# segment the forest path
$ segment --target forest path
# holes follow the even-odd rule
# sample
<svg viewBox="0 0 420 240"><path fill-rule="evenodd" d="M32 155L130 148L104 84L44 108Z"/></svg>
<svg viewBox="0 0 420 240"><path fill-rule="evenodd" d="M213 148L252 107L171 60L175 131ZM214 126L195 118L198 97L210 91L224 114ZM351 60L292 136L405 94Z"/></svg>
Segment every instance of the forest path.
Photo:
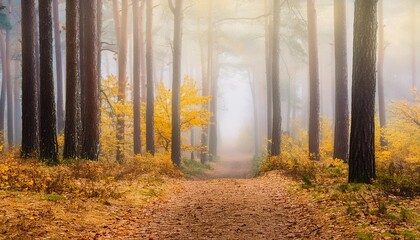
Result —
<svg viewBox="0 0 420 240"><path fill-rule="evenodd" d="M286 239L350 239L350 236L346 236L328 226L314 204L290 189L292 183L281 175L273 173L265 176L252 179L229 179L223 178L207 180L183 181L178 191L169 195L164 200L156 202L153 207L144 209L147 217L133 237L143 239Z"/></svg>
<svg viewBox="0 0 420 240"><path fill-rule="evenodd" d="M211 162L212 170L205 171L201 176L197 176L198 179L209 179L232 178L253 178L253 158L252 154L237 153L233 152L227 152L229 153L222 154L219 159L215 162Z"/></svg>

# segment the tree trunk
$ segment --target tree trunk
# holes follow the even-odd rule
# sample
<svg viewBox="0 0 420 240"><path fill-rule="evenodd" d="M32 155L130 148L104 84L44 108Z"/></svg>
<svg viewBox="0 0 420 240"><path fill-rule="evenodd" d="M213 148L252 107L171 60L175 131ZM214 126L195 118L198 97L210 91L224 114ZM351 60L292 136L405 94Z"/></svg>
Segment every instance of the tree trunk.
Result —
<svg viewBox="0 0 420 240"><path fill-rule="evenodd" d="M254 138L254 156L258 156L260 154L259 143L259 132L258 125L259 127L258 114L258 107L257 96L255 78L253 73L249 72L249 81L252 99L253 105L253 118Z"/></svg>
<svg viewBox="0 0 420 240"><path fill-rule="evenodd" d="M72 159L77 157L77 128L78 116L77 112L78 108L77 103L78 92L77 91L79 76L79 63L78 40L79 36L78 32L79 0L66 0L66 31L67 29L66 38L66 101L64 147L63 157L66 159Z"/></svg>
<svg viewBox="0 0 420 240"><path fill-rule="evenodd" d="M90 93L84 95L84 99L85 109L89 109L83 113L83 122L84 130L82 152L82 157L91 160L97 160L99 153L99 135L100 131L99 120L99 113L100 109L99 102L99 96L98 81L99 79L97 69L98 60L97 19L97 1L86 1L85 11L83 40L84 48L84 61L83 78L82 80L86 93Z"/></svg>
<svg viewBox="0 0 420 240"><path fill-rule="evenodd" d="M201 95L204 96L209 96L209 85L206 72L204 46L203 41L200 40L200 56L201 60L202 82L202 91ZM208 124L202 126L201 133L201 142L200 161L203 165L204 164L208 161ZM207 110L209 109L209 105L207 101L203 104L202 108Z"/></svg>
<svg viewBox="0 0 420 240"><path fill-rule="evenodd" d="M334 31L335 63L335 120L334 143L334 148L333 159L341 159L347 162L348 160L349 132L349 121L348 98L347 52L346 14L346 1L340 0L334 0Z"/></svg>
<svg viewBox="0 0 420 240"><path fill-rule="evenodd" d="M140 59L140 45L142 44L140 41L140 34L143 34L139 30L139 26L140 22L139 19L142 13L139 13L139 0L133 0L133 48L134 52L133 55L134 59L133 62L134 66L133 71L133 102L134 122L133 120L134 126L133 140L134 142L134 155L141 154L141 121L140 123L141 115L140 117L141 109L141 101L140 90L141 79L140 81L141 76Z"/></svg>
<svg viewBox="0 0 420 240"><path fill-rule="evenodd" d="M115 22L121 24L117 32L119 41L118 42L118 102L125 105L126 93L127 75L126 71L127 65L127 48L128 40L127 36L128 28L128 0L122 0L122 13L120 17L117 11L117 16L120 20ZM125 126L125 113L117 113L117 133L116 137L117 139L116 160L120 162L124 160L124 148Z"/></svg>
<svg viewBox="0 0 420 240"><path fill-rule="evenodd" d="M181 131L180 127L181 123L180 116L180 99L181 77L181 65L182 43L182 28L183 10L182 8L183 4L183 0L175 0L175 6L172 6L172 0L168 0L170 3L174 16L174 35L173 44L174 48L173 55L173 68L172 91L172 128L171 143L172 141L171 150L171 158L173 163L179 168L181 165Z"/></svg>
<svg viewBox="0 0 420 240"><path fill-rule="evenodd" d="M267 101L267 139L270 141L267 141L267 151L270 152L272 147L271 140L272 140L273 114L273 100L272 93L273 95L272 88L272 66L273 68L272 59L273 54L272 51L271 40L273 39L272 16L269 12L271 10L269 2L272 1L266 0L265 3L265 10L267 15L265 19L265 55L266 75L266 79Z"/></svg>
<svg viewBox="0 0 420 240"><path fill-rule="evenodd" d="M416 13L416 3L419 1L415 0L412 0L411 14L412 28L411 32L412 52L412 80L411 87L412 89L416 88L417 84L417 71L416 67L417 59L416 55L417 51L416 36L417 31L418 31L416 27L417 16Z"/></svg>
<svg viewBox="0 0 420 240"><path fill-rule="evenodd" d="M139 11L138 22L139 26L138 30L140 34L139 37L139 50L140 72L140 82L141 88L140 86L141 96L141 101L142 103L146 103L146 99L147 95L146 90L146 67L145 50L144 29L144 9L145 3L146 2L142 1Z"/></svg>
<svg viewBox="0 0 420 240"><path fill-rule="evenodd" d="M309 155L311 159L316 160L320 160L319 147L319 134L320 124L319 120L320 108L319 85L319 70L318 63L317 28L317 24L315 4L315 0L307 0L308 16L308 42L309 64L310 98L309 125Z"/></svg>
<svg viewBox="0 0 420 240"><path fill-rule="evenodd" d="M11 34L10 30L7 30L6 33L6 70L5 68L7 83L6 81L7 95L7 130L8 134L7 135L9 151L10 149L11 151L14 144L14 139L13 141L14 135L14 118L14 105L13 107L14 95L13 87L14 85L13 80L11 77L11 45Z"/></svg>
<svg viewBox="0 0 420 240"><path fill-rule="evenodd" d="M36 10L35 1L29 1L21 4L22 18L21 25L22 23L22 143L21 156L25 158L28 157L33 157L37 154L39 146L38 123L38 115L39 90L37 74L37 69L36 41L35 30L36 26Z"/></svg>
<svg viewBox="0 0 420 240"><path fill-rule="evenodd" d="M61 133L64 128L64 89L63 74L62 65L61 42L60 30L59 13L59 0L53 0L53 15L54 29L55 49L56 65L57 87L57 127L58 133Z"/></svg>
<svg viewBox="0 0 420 240"><path fill-rule="evenodd" d="M217 160L217 126L218 128L217 121L217 104L218 86L216 72L217 66L215 66L214 47L214 41L215 37L214 36L215 32L213 22L213 3L210 4L208 11L208 52L207 59L208 57L207 76L207 80L209 81L211 98L210 103L210 112L213 114L210 118L211 125L209 125L209 148L208 148L210 160Z"/></svg>
<svg viewBox="0 0 420 240"><path fill-rule="evenodd" d="M378 87L377 85L378 91L378 96L379 114L380 128L382 129L386 127L386 118L384 94L384 73L383 75L384 59L385 46L384 43L384 30L383 7L383 0L379 0L378 11L378 52L377 75ZM380 142L381 146L386 146L386 141L382 133L380 137Z"/></svg>
<svg viewBox="0 0 420 240"><path fill-rule="evenodd" d="M85 55L84 32L85 24L84 24L86 16L85 12L87 1L79 1L79 26L78 30L79 34L79 70L78 93L78 108L77 115L78 123L77 127L78 149L78 153L79 157L82 157L82 151L84 131L83 118L85 110L84 98L85 94L85 89L83 79L85 79L84 73L85 69Z"/></svg>
<svg viewBox="0 0 420 240"><path fill-rule="evenodd" d="M14 81L14 132L14 143L15 145L19 145L22 141L21 136L22 130L21 125L22 127L22 112L20 100L21 96L20 87L21 86L19 72L21 62L16 60L14 62L14 77L13 75Z"/></svg>
<svg viewBox="0 0 420 240"><path fill-rule="evenodd" d="M6 92L7 84L7 74L6 67L7 69L6 60L6 49L5 38L3 30L0 30L0 50L2 69L2 79L0 103L0 140L2 148L1 151L4 151L5 147L5 133L4 131L5 121L6 98L7 90Z"/></svg>
<svg viewBox="0 0 420 240"><path fill-rule="evenodd" d="M281 125L282 121L281 116L281 108L280 85L279 67L280 47L280 17L281 5L280 1L275 0L273 3L273 32L271 45L272 51L272 65L271 69L272 73L272 94L273 108L272 135L271 156L279 156L281 153Z"/></svg>
<svg viewBox="0 0 420 240"><path fill-rule="evenodd" d="M53 44L51 0L39 0L39 11L40 61L40 114L41 112L40 120L40 159L46 161L50 164L58 164L58 150L56 130L56 121L55 104L53 70Z"/></svg>
<svg viewBox="0 0 420 240"><path fill-rule="evenodd" d="M152 30L153 22L152 24L153 16L153 0L146 0L146 44L146 55L147 77L147 93L146 116L146 152L152 155L156 154L155 153L154 134L154 92L153 69L153 52L152 45L153 47L152 38Z"/></svg>
<svg viewBox="0 0 420 240"><path fill-rule="evenodd" d="M377 0L356 0L355 4L353 52L353 66L351 124L349 160L349 182L356 182L371 183L371 180L376 178L375 171L375 154L374 135L375 126L374 119L375 101L376 67L377 15Z"/></svg>

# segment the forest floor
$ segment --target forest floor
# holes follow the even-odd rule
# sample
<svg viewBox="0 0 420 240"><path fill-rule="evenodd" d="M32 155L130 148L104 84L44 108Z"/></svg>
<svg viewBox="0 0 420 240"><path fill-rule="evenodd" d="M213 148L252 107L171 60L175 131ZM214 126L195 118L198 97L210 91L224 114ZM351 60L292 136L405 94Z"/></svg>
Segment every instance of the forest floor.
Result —
<svg viewBox="0 0 420 240"><path fill-rule="evenodd" d="M252 157L244 155L227 155L212 165L212 170L208 170L194 179L164 179L143 185L134 185L123 197L116 199L82 199L78 198L66 199L56 199L40 194L25 192L0 191L0 239L357 239L355 233L356 221L347 221L345 211L327 203L320 203L307 191L302 191L298 183L275 171L252 179ZM378 231L383 231L374 227Z"/></svg>

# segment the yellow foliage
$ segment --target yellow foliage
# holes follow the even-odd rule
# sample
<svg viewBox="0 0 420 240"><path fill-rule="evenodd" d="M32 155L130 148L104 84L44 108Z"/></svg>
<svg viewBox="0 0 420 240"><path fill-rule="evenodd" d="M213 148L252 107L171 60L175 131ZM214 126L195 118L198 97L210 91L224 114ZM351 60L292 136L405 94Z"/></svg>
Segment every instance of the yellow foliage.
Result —
<svg viewBox="0 0 420 240"><path fill-rule="evenodd" d="M114 159L117 145L120 144L124 145L123 149L128 156L132 155L133 143L133 107L132 102L127 100L124 104L118 101L118 82L115 76L111 75L102 81L102 91L101 122L101 158ZM210 97L200 96L200 90L196 85L195 81L189 77L185 76L180 90L181 124L181 132L187 132L193 127L201 127L207 124L211 115L209 111L201 106L205 103L209 101ZM155 139L156 148L162 150L169 151L171 144L171 104L172 92L161 82L156 91L154 115ZM116 140L117 122L117 116L121 114L125 116L125 135L124 140L121 144ZM144 102L141 107L141 120L142 142L145 143L146 126L145 117L145 113L146 107ZM184 144L183 149L191 149L191 146ZM182 140L185 140L185 135Z"/></svg>
<svg viewBox="0 0 420 240"><path fill-rule="evenodd" d="M195 81L188 76L185 76L180 90L181 96L180 94L181 122L180 126L181 128L181 132L188 132L193 127L202 127L208 124L211 113L206 109L201 106L210 101L210 97L200 95L200 90L196 85ZM171 107L172 101L172 92L162 83L160 83L157 90L157 95L155 101L155 113L154 117L155 123L155 142L159 148L163 148L167 151L170 150L172 129L171 125L172 111ZM181 149L191 149L191 146L183 144ZM145 136L145 127L143 127L144 134ZM186 140L185 135L182 140ZM141 122L145 122L144 118Z"/></svg>

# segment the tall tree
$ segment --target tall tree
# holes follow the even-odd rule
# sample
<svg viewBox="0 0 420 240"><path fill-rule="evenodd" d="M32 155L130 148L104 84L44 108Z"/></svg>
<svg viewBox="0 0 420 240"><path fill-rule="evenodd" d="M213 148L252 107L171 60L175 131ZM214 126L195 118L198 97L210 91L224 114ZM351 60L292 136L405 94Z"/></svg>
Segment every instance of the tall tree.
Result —
<svg viewBox="0 0 420 240"><path fill-rule="evenodd" d="M380 127L385 129L386 125L386 118L384 94L384 76L383 72L384 62L384 54L385 50L384 39L384 30L383 7L383 0L379 0L378 9L378 57L377 68L378 94L379 115ZM381 134L380 138L380 142L382 146L387 145L383 135Z"/></svg>
<svg viewBox="0 0 420 240"><path fill-rule="evenodd" d="M66 108L65 125L64 146L64 150L63 154L64 158L71 159L77 157L77 125L78 121L77 116L78 104L78 92L79 66L79 59L78 40L79 36L78 27L79 0L68 0L66 3L66 27L67 31L66 36Z"/></svg>
<svg viewBox="0 0 420 240"><path fill-rule="evenodd" d="M208 75L206 71L208 71L206 64L205 53L205 47L204 40L200 38L200 53L202 81L202 91L201 95L204 96L209 96L209 84ZM202 126L201 133L201 141L200 162L203 164L207 162L208 160L208 133L209 125L207 124ZM209 105L207 101L203 104L203 108L207 110L209 109ZM210 20L208 23L208 28L210 28ZM207 3L212 4L212 0ZM211 5L209 8L209 12L210 14ZM210 19L210 15L209 18L207 19Z"/></svg>
<svg viewBox="0 0 420 240"><path fill-rule="evenodd" d="M272 88L272 58L273 54L272 51L271 40L273 37L272 18L272 14L270 14L271 9L270 6L272 1L268 0L265 0L265 9L266 13L265 22L265 55L266 75L266 79L267 101L267 139L270 139L267 143L267 151L271 151L271 145L273 121L273 100L272 93L273 95Z"/></svg>
<svg viewBox="0 0 420 240"><path fill-rule="evenodd" d="M180 98L181 76L181 65L182 43L182 30L183 8L182 10L183 0L175 0L175 6L172 1L173 0L168 0L169 4L171 10L174 15L174 27L173 50L173 68L172 91L172 116L171 155L172 162L178 167L180 167L181 161L181 131L180 127L181 123L180 114Z"/></svg>
<svg viewBox="0 0 420 240"><path fill-rule="evenodd" d="M350 145L349 158L349 182L358 182L369 183L376 177L375 172L375 164L374 131L375 127L374 118L375 101L376 69L377 19L377 4L378 0L355 0L353 52L353 63L352 96Z"/></svg>
<svg viewBox="0 0 420 240"><path fill-rule="evenodd" d="M139 35L139 53L138 51L140 62L140 75L141 95L141 101L142 103L146 103L146 95L147 97L146 90L147 92L146 85L146 69L145 48L144 27L144 18L145 1L142 1L140 5L140 9L138 11L139 14L138 19L138 30L140 34Z"/></svg>
<svg viewBox="0 0 420 240"><path fill-rule="evenodd" d="M22 139L21 140L22 132L22 108L20 100L21 98L21 78L20 74L21 66L21 62L16 60L12 62L14 62L14 71L13 78L14 88L13 86L14 92L14 99L13 103L14 107L14 118L13 116L14 122L14 143L15 145L19 145L21 143Z"/></svg>
<svg viewBox="0 0 420 240"><path fill-rule="evenodd" d="M21 4L22 18L21 25L22 23L22 70L22 95L22 140L21 157L33 157L38 151L39 146L38 123L38 115L39 88L37 78L36 64L37 58L35 53L36 43L35 29L36 27L36 10L35 1L28 1Z"/></svg>
<svg viewBox="0 0 420 240"><path fill-rule="evenodd" d="M141 18L139 10L140 9L139 4L139 0L133 0L133 48L134 52L133 55L134 60L133 61L134 66L133 71L133 95L134 127L133 139L134 143L134 154L141 154L141 126L140 122L141 98L140 94L141 88L141 69L140 65L142 64L140 58L140 46L143 42L140 42L140 34L143 34L139 30L139 25L140 23L139 18Z"/></svg>
<svg viewBox="0 0 420 240"><path fill-rule="evenodd" d="M84 17L83 41L84 47L83 79L82 80L84 87L86 93L90 93L84 95L84 103L86 111L83 114L83 136L82 157L91 160L97 160L99 153L99 136L100 132L99 125L99 112L100 108L99 103L99 90L98 86L99 76L97 64L98 64L98 54L99 50L97 44L98 44L97 19L97 1L86 1Z"/></svg>
<svg viewBox="0 0 420 240"><path fill-rule="evenodd" d="M417 28L416 24L417 18L416 12L417 0L411 0L412 5L411 8L412 27L411 34L412 54L412 79L411 88L416 88L417 74L416 64L417 62L417 54L416 48L417 50L416 38Z"/></svg>
<svg viewBox="0 0 420 240"><path fill-rule="evenodd" d="M315 0L307 0L308 26L308 37L309 69L310 100L309 123L309 152L310 158L318 161L320 157L319 152L319 137L320 125L319 116L320 108L319 85L319 70L318 63L317 28L317 20L315 4Z"/></svg>
<svg viewBox="0 0 420 240"><path fill-rule="evenodd" d="M127 36L128 28L128 0L122 0L121 15L119 13L118 0L114 0L114 18L116 31L117 35L118 57L118 102L124 104L126 96L127 75L126 71L127 65L127 52L128 40ZM117 116L117 136L116 136L118 143L117 142L116 157L117 161L122 161L124 157L125 117L124 113L118 113Z"/></svg>
<svg viewBox="0 0 420 240"><path fill-rule="evenodd" d="M54 93L53 64L52 60L53 56L52 10L51 0L39 0L39 29L40 59L40 134L40 159L46 161L50 164L58 164L58 150L56 130L55 98Z"/></svg>
<svg viewBox="0 0 420 240"><path fill-rule="evenodd" d="M59 15L59 0L53 0L53 19L54 29L55 51L56 68L57 86L57 129L60 134L64 128L64 87L62 63L61 43Z"/></svg>
<svg viewBox="0 0 420 240"><path fill-rule="evenodd" d="M13 80L11 76L11 35L11 28L6 30L6 69L5 69L7 78L6 76L7 81L6 85L7 89L7 114L8 142L8 146L10 150L13 147L14 143L14 108L13 104L14 100L14 93L13 89L14 85ZM11 11L11 1L9 1L8 4L8 14L10 17Z"/></svg>
<svg viewBox="0 0 420 240"><path fill-rule="evenodd" d="M147 88L147 92L146 115L146 152L155 155L154 132L154 92L153 69L153 51L152 47L153 47L152 31L153 23L152 24L153 18L153 0L146 0L146 54Z"/></svg>
<svg viewBox="0 0 420 240"><path fill-rule="evenodd" d="M346 20L346 1L340 0L334 0L334 30L335 64L335 120L334 143L334 149L333 158L343 159L346 163L348 160L349 132L349 121L348 98L348 82L347 59L347 43Z"/></svg>
<svg viewBox="0 0 420 240"><path fill-rule="evenodd" d="M279 156L281 153L281 121L282 123L281 114L281 109L280 86L279 59L280 57L280 17L281 5L280 1L273 1L273 29L271 46L272 50L272 54L271 58L272 65L271 69L272 73L271 75L272 81L272 95L273 107L272 111L273 117L272 124L272 133L271 156Z"/></svg>
<svg viewBox="0 0 420 240"><path fill-rule="evenodd" d="M214 53L215 33L213 17L213 5L211 2L208 11L208 52L207 59L208 63L207 70L207 80L209 81L211 98L210 105L210 111L212 115L210 119L211 125L209 125L209 143L208 149L210 160L217 160L217 140L218 136L217 132L218 130L217 117L218 113L217 109L218 103L218 78L216 73L217 69L216 63L217 55L215 58Z"/></svg>

